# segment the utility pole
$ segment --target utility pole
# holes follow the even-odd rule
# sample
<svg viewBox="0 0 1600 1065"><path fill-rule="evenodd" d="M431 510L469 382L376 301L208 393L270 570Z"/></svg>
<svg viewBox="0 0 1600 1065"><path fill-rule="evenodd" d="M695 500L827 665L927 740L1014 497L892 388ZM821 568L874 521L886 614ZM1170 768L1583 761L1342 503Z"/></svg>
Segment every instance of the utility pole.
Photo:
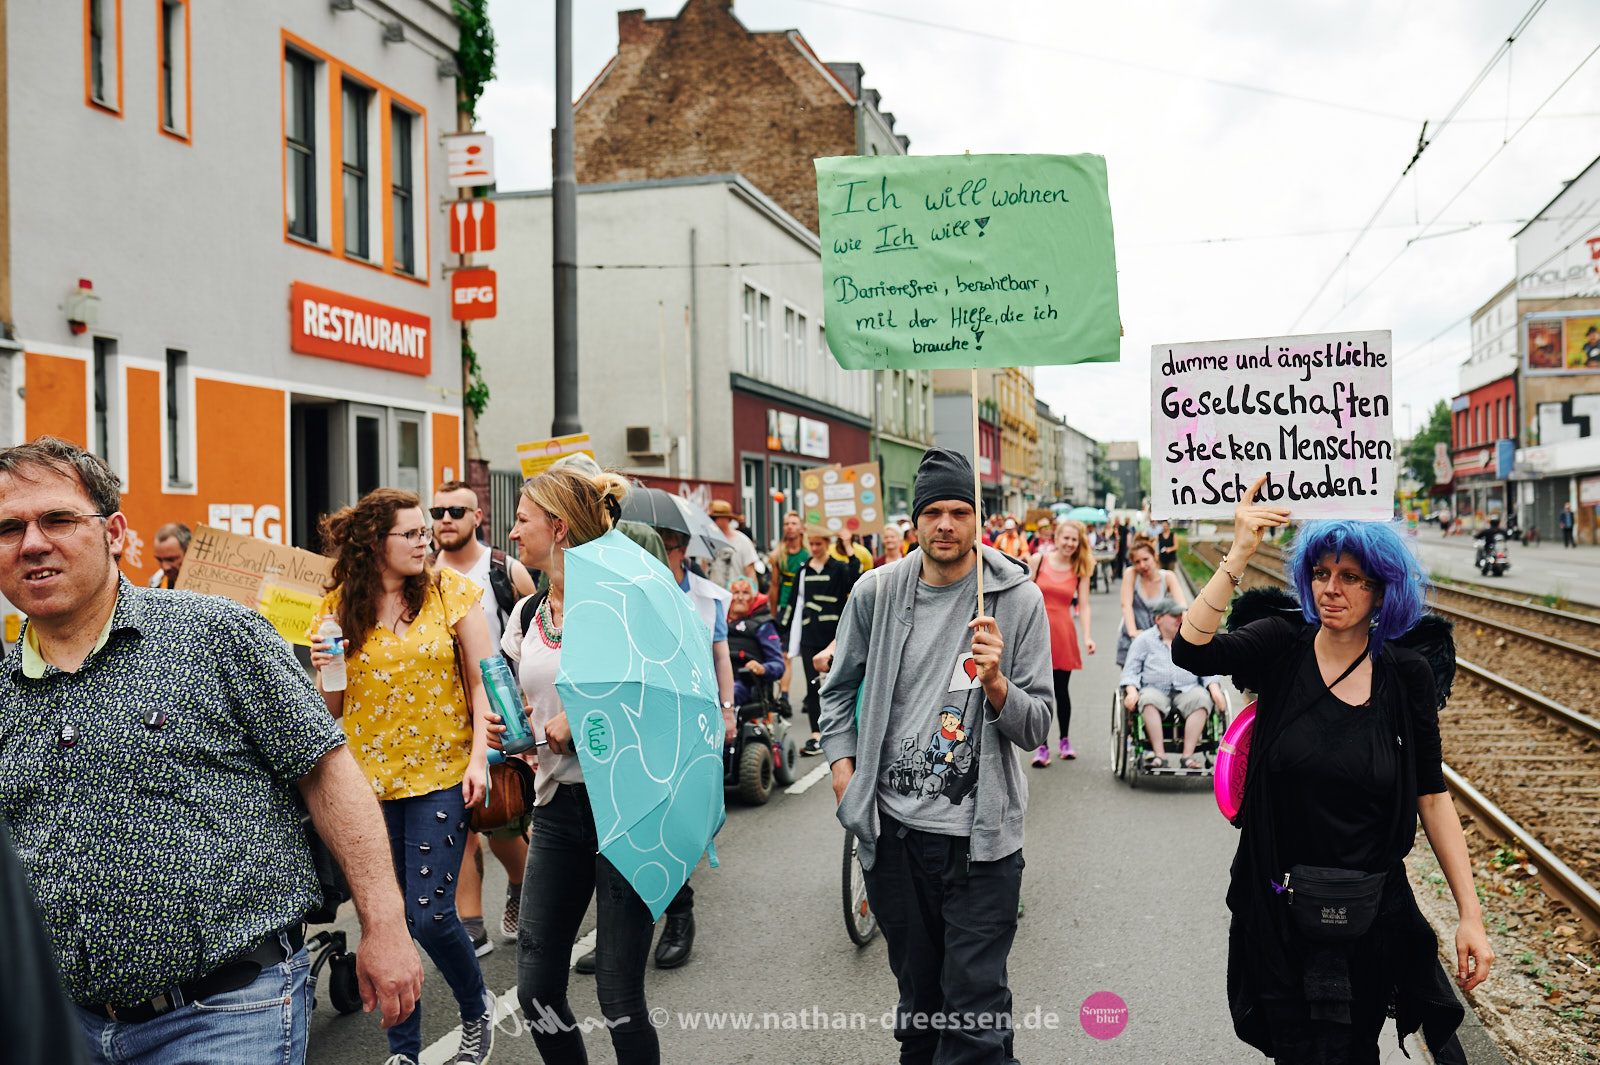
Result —
<svg viewBox="0 0 1600 1065"><path fill-rule="evenodd" d="M572 93L572 0L556 0L556 122L553 146L552 220L553 224L553 353L554 375L552 436L580 433L577 328L576 199Z"/></svg>

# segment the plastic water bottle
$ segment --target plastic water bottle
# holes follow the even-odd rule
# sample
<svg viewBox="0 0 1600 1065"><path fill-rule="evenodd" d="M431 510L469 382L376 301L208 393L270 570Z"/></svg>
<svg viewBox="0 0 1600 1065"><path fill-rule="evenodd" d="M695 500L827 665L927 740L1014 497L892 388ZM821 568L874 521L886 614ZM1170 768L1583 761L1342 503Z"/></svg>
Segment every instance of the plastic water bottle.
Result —
<svg viewBox="0 0 1600 1065"><path fill-rule="evenodd" d="M505 731L501 736L502 750L508 754L518 754L536 746L537 741L527 720L521 696L507 662L499 656L480 659L480 670L491 708L501 719L505 726Z"/></svg>
<svg viewBox="0 0 1600 1065"><path fill-rule="evenodd" d="M323 690L330 692L345 691L347 684L347 675L344 644L342 630L334 616L330 615L325 617L317 633L319 640L330 643L327 653L333 656L334 660L320 669L320 676Z"/></svg>

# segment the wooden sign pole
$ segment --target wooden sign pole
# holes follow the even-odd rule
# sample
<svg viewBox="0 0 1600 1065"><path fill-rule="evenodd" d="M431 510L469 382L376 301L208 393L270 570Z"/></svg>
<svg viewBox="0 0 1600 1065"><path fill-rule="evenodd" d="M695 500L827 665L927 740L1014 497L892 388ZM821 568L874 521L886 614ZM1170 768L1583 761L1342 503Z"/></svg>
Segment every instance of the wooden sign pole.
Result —
<svg viewBox="0 0 1600 1065"><path fill-rule="evenodd" d="M976 519L976 535L975 550L977 557L977 610L981 617L984 613L983 570L982 539L983 519L980 470L981 452L977 369L975 365L971 371L973 442L974 507Z"/></svg>

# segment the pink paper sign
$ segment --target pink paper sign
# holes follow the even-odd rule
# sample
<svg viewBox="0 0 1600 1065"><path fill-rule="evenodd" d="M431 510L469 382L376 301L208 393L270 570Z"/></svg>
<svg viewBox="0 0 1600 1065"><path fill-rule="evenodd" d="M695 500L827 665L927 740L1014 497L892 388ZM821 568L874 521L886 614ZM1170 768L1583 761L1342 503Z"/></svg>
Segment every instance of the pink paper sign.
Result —
<svg viewBox="0 0 1600 1065"><path fill-rule="evenodd" d="M1152 415L1151 513L1157 519L1230 517L1238 501L1259 476L1268 477L1257 501L1288 506L1295 518L1330 517L1385 520L1392 516L1396 471L1393 419L1391 333L1377 331L1159 345L1152 349L1151 381Z"/></svg>

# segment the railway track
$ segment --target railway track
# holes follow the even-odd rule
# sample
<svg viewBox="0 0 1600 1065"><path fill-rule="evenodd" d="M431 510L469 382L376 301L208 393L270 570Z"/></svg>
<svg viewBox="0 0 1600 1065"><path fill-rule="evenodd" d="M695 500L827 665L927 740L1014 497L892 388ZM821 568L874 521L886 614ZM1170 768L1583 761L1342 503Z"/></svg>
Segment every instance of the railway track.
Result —
<svg viewBox="0 0 1600 1065"><path fill-rule="evenodd" d="M1595 690L1600 681L1600 652L1479 615L1437 606L1437 611L1455 619L1459 667L1449 703L1441 717L1446 777L1455 798L1487 830L1526 852L1546 888L1594 930L1600 930L1600 776L1600 720L1557 700ZM1253 559L1244 578L1247 586L1284 585L1283 571ZM1463 657L1495 651L1495 666L1535 681L1529 685ZM1219 544L1190 544L1196 556L1213 568L1221 558Z"/></svg>

